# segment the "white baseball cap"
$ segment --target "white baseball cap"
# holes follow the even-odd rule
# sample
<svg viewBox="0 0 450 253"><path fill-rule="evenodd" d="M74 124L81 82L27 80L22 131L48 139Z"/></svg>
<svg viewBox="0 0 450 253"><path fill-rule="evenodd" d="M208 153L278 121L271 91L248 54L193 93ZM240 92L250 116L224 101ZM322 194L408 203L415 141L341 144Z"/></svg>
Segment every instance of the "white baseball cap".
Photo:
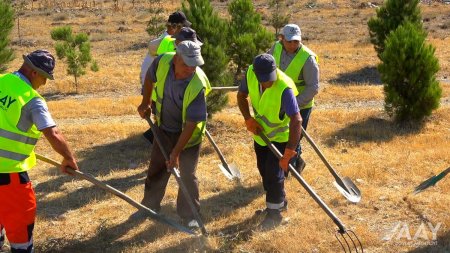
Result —
<svg viewBox="0 0 450 253"><path fill-rule="evenodd" d="M296 41L301 41L301 31L298 25L294 24L287 24L282 28L281 33L287 41L298 40Z"/></svg>

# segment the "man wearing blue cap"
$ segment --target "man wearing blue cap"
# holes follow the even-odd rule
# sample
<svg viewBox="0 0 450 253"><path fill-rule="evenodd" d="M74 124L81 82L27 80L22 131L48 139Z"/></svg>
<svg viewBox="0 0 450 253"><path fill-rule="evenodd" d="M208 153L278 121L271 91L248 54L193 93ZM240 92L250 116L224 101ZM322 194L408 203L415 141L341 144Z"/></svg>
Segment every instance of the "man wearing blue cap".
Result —
<svg viewBox="0 0 450 253"><path fill-rule="evenodd" d="M206 95L211 89L209 80L199 66L204 64L199 43L189 40L185 40L177 45L176 53L166 53L155 58L147 73L145 80L142 101L138 108L138 112L142 118L149 116L153 109L157 120L158 129L154 129L164 144L164 148L170 152L170 160L166 162L159 146L154 144L145 183L144 196L141 203L159 213L169 178L171 174L168 170L179 166L181 179L186 187L198 211L200 207L198 182L196 171L201 143L206 127ZM200 226L195 219L188 201L179 190L177 200L177 212L187 226L194 229ZM152 101L152 94L156 94L156 99ZM139 217L139 211L132 216Z"/></svg>
<svg viewBox="0 0 450 253"><path fill-rule="evenodd" d="M284 183L284 172L288 170L289 161L296 155L295 149L300 138L301 129L300 126L302 121L296 99L295 97L298 93L294 83L289 77L276 67L275 59L270 54L262 54L255 57L253 63L248 69L246 75L239 87L237 98L239 108L244 118L247 129L253 133L254 147L256 153L258 170L262 178L264 190L266 191L266 215L263 221L260 225L261 229L265 230L273 228L281 223L282 217L280 213L280 209L284 208L287 203L285 198ZM273 154L267 145L259 136L262 131L269 139L280 151L284 153L280 160ZM250 98L254 113L252 118L249 107L248 96Z"/></svg>
<svg viewBox="0 0 450 253"><path fill-rule="evenodd" d="M306 131L311 112L314 105L314 96L319 92L319 73L318 58L316 54L304 45L302 44L301 31L298 25L294 24L287 24L282 28L279 41L275 43L268 53L274 56L277 66L293 80L299 92L298 96L296 97L297 101L303 121L302 126ZM301 145L299 144L296 150L298 154L295 160L295 167L298 172L301 173L306 164L300 155L302 154Z"/></svg>
<svg viewBox="0 0 450 253"><path fill-rule="evenodd" d="M67 173L66 168L79 169L73 154L50 114L44 99L36 90L46 84L47 79L53 80L53 70L55 66L55 59L47 50L38 50L23 56L24 62L20 69L13 73L0 75L0 134L0 249L4 247L5 231L11 248L11 253L22 252L33 252L33 233L36 211L36 198L27 171L36 165L36 157L34 151L35 146L42 132L53 148L63 157L61 170Z"/></svg>

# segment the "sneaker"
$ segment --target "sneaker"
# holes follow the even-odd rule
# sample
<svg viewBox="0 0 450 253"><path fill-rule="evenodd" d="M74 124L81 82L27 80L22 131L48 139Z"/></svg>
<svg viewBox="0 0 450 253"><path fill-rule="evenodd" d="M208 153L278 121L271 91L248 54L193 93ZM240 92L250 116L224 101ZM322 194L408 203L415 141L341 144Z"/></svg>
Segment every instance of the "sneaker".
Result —
<svg viewBox="0 0 450 253"><path fill-rule="evenodd" d="M5 245L0 246L0 253L9 253L10 251L10 247L8 245L4 244Z"/></svg>
<svg viewBox="0 0 450 253"><path fill-rule="evenodd" d="M193 219L186 219L188 220L183 220L183 224L188 227L188 228L192 230L196 230L200 228L200 226L197 220Z"/></svg>
<svg viewBox="0 0 450 253"><path fill-rule="evenodd" d="M279 210L275 209L267 209L267 212L265 217L263 221L260 223L259 228L260 229L263 231L271 230L272 229L280 225L281 224L283 219L281 215Z"/></svg>

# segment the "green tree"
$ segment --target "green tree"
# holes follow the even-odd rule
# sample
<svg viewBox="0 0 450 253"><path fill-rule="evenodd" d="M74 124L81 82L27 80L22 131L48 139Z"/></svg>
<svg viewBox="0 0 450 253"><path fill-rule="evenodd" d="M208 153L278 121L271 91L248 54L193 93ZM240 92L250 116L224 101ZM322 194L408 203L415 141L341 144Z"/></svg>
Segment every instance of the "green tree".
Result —
<svg viewBox="0 0 450 253"><path fill-rule="evenodd" d="M442 90L439 84L436 80L436 74L439 69L438 59L434 56L435 48L431 45L425 43L426 33L422 28L411 22L407 22L400 26L386 38L384 51L381 55L382 62L378 67L384 85L385 99L385 110L391 116L395 116L396 120L401 122L408 121L420 121L426 116L430 115L434 109L439 108L439 101L442 95Z"/></svg>
<svg viewBox="0 0 450 253"><path fill-rule="evenodd" d="M162 5L162 0L150 0L148 1L149 5L149 9L148 9L151 16L150 20L148 21L146 30L148 34L152 37L159 35L164 29L165 28L163 22L165 21L162 15L164 12L163 3Z"/></svg>
<svg viewBox="0 0 450 253"><path fill-rule="evenodd" d="M78 92L78 83L77 79L86 73L85 69L92 60L90 51L91 47L88 35L84 33L73 34L71 26L64 26L55 28L51 32L51 38L56 41L55 48L57 55L58 59L66 59L67 67L67 74L74 76L75 82L76 92ZM97 64L94 60L94 66L90 68L93 70L98 70Z"/></svg>
<svg viewBox="0 0 450 253"><path fill-rule="evenodd" d="M227 43L225 39L228 33L228 25L226 21L219 17L218 13L214 11L212 6L209 0L188 0L182 3L182 10L186 15L188 20L192 23L192 27L203 40L202 53L205 63L202 68L208 77L212 86L229 86L232 82L232 78L230 73L227 69L229 62L229 58L226 54ZM212 91L209 95L207 99L208 114L210 117L216 112L222 109L228 103L228 97L224 92Z"/></svg>
<svg viewBox="0 0 450 253"><path fill-rule="evenodd" d="M381 54L383 53L385 45L385 40L389 33L394 30L401 25L406 21L410 22L418 26L422 27L420 10L418 6L419 0L386 0L382 6L376 10L377 15L371 18L368 22L369 32L371 43L373 44L379 58L381 59Z"/></svg>
<svg viewBox="0 0 450 253"><path fill-rule="evenodd" d="M14 11L9 1L0 0L0 74L7 70L7 64L14 59L13 51L9 46L10 41L9 36L13 28L14 24Z"/></svg>
<svg viewBox="0 0 450 253"><path fill-rule="evenodd" d="M255 11L251 0L233 0L228 7L228 11L231 17L230 24L230 30L228 40L229 47L226 49L231 58L236 68L234 77L236 82L241 77L244 70L251 64L254 57L259 54L267 50L273 42L273 35L267 31L265 27L261 23L261 16Z"/></svg>
<svg viewBox="0 0 450 253"><path fill-rule="evenodd" d="M275 30L275 35L278 36L280 31L282 27L289 23L290 15L286 10L286 1L284 0L269 0L269 6L272 10L272 15L270 18L270 23Z"/></svg>

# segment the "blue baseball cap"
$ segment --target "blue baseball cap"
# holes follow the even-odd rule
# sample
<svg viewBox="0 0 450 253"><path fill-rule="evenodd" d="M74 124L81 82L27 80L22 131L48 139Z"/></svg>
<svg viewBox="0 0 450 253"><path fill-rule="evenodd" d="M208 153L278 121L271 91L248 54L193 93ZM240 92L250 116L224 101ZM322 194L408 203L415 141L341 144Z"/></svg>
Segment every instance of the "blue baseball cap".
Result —
<svg viewBox="0 0 450 253"><path fill-rule="evenodd" d="M51 53L46 50L37 50L27 55L23 55L24 62L30 67L37 72L48 79L53 80L54 80L53 73L53 72L55 65L55 59L52 55Z"/></svg>
<svg viewBox="0 0 450 253"><path fill-rule="evenodd" d="M277 80L277 76L276 69L277 69L274 57L272 55L268 54L261 54L257 56L256 56L253 61L253 70L257 78L260 83L262 82L275 81Z"/></svg>

